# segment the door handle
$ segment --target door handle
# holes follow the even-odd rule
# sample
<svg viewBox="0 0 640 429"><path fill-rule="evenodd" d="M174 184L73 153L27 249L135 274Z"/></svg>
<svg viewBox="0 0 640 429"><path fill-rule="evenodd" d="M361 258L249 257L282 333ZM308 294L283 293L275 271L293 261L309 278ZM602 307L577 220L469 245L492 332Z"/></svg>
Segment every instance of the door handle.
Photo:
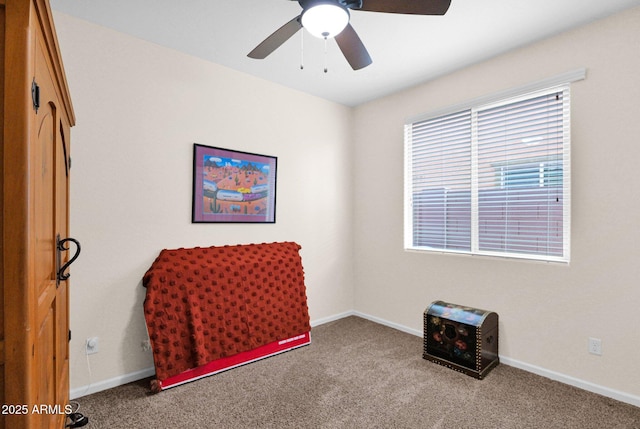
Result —
<svg viewBox="0 0 640 429"><path fill-rule="evenodd" d="M56 281L56 287L63 281L67 280L70 276L70 274L65 272L68 268L78 257L81 251L81 247L79 241L73 238L69 238L61 239L59 233L56 238L56 266L57 270ZM60 266L62 259L62 252L65 251L70 250L70 247L65 247L66 242L71 242L76 245L76 249L75 253L64 265Z"/></svg>

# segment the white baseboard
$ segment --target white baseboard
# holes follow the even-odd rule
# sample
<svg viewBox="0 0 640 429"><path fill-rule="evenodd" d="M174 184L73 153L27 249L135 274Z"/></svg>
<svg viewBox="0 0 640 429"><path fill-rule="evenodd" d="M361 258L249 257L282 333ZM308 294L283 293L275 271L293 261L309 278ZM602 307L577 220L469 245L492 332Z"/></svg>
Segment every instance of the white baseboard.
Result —
<svg viewBox="0 0 640 429"><path fill-rule="evenodd" d="M151 367L106 380L77 388L71 389L70 394L70 399L73 400L88 395L136 381L155 375L155 368Z"/></svg>
<svg viewBox="0 0 640 429"><path fill-rule="evenodd" d="M640 397L589 382L523 362L500 355L500 363L517 368L597 394L638 407L640 407ZM70 398L74 399L149 377L155 374L155 368L145 369L82 387L71 389ZM311 326L314 327L354 315L397 330L423 338L423 332L367 314L356 311L348 311L331 316L311 321Z"/></svg>
<svg viewBox="0 0 640 429"><path fill-rule="evenodd" d="M500 355L500 363L517 368L569 385L622 402L639 407L640 407L640 397L623 392L563 374L513 359Z"/></svg>
<svg viewBox="0 0 640 429"><path fill-rule="evenodd" d="M423 337L423 332L420 330L416 330L402 325L387 321L383 319L363 313L354 310L353 315L372 321L379 324L387 326L406 333L421 337Z"/></svg>
<svg viewBox="0 0 640 429"><path fill-rule="evenodd" d="M640 408L640 397L586 381L567 375L556 372L500 355L500 363L542 376L572 386L635 406ZM354 310L351 314L401 331L421 337L423 337L423 331L413 329L379 318L355 311Z"/></svg>
<svg viewBox="0 0 640 429"><path fill-rule="evenodd" d="M310 324L312 328L318 326L331 322L350 316L354 315L358 315L353 311L348 311L341 313L337 314L327 317L319 319L311 320Z"/></svg>

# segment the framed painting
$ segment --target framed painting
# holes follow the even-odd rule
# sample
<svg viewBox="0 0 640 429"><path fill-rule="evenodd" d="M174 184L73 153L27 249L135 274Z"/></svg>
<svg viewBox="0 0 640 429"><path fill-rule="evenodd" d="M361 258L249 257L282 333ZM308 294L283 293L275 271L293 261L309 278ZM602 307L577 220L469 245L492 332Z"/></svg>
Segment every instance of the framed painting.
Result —
<svg viewBox="0 0 640 429"><path fill-rule="evenodd" d="M270 156L220 148L194 144L192 223L275 223L277 158Z"/></svg>

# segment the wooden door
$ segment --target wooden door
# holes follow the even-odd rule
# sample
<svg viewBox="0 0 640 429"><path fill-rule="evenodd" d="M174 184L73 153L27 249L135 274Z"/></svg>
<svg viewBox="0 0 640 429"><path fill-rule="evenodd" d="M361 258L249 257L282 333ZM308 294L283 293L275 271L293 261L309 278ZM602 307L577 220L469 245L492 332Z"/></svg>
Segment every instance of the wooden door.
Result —
<svg viewBox="0 0 640 429"><path fill-rule="evenodd" d="M34 339L33 397L35 406L45 406L42 413L31 413L36 427L47 428L62 428L69 394L68 355L69 328L68 323L68 281L58 281L57 241L68 237L68 134L69 126L62 121L62 110L55 89L52 66L49 62L44 38L39 29L36 39L35 81L39 88L39 106L34 122L32 142L33 166L34 202L33 207L35 256ZM67 252L62 252L60 262L64 263L69 257Z"/></svg>
<svg viewBox="0 0 640 429"><path fill-rule="evenodd" d="M5 290L4 283L4 223L3 219L4 213L4 159L5 155L4 146L4 73L0 73L0 105L0 178L0 201L2 201L3 209L0 215L0 246L0 404L6 404L5 395L5 326L4 322L5 314L5 305L4 294ZM0 70L5 71L4 57L5 55L5 42L4 38L0 37ZM0 34L5 34L5 9L4 5L0 5ZM4 419L0 414L0 429L4 429Z"/></svg>
<svg viewBox="0 0 640 429"><path fill-rule="evenodd" d="M68 281L58 281L58 267L70 259L67 251L58 258L57 237L68 238L69 160L69 144L70 128L75 122L47 0L0 0L0 48L2 72L0 77L1 159L1 194L3 206L0 214L2 243L0 250L2 263L0 288L2 309L0 335L0 397L3 403L15 405L7 415L0 415L0 428L64 428L69 398L69 354Z"/></svg>

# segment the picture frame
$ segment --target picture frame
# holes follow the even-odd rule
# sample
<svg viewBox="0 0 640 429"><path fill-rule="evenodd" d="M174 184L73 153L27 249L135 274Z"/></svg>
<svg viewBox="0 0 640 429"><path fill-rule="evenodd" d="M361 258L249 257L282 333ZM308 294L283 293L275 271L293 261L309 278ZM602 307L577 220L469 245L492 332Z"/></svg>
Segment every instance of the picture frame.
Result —
<svg viewBox="0 0 640 429"><path fill-rule="evenodd" d="M192 223L275 223L277 161L277 157L209 146L194 143L193 164Z"/></svg>

